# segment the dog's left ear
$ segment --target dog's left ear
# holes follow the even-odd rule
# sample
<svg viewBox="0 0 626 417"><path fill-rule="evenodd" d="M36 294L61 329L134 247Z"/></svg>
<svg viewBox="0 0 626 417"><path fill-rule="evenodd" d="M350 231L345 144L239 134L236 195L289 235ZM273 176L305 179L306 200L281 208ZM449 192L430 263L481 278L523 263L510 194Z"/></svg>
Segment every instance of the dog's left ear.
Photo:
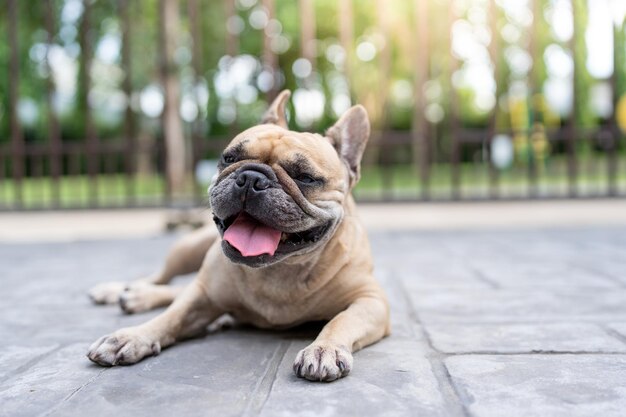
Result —
<svg viewBox="0 0 626 417"><path fill-rule="evenodd" d="M362 105L357 105L352 107L326 132L326 136L328 137L340 156L346 163L349 169L350 177L350 187L352 187L360 180L360 165L363 153L370 135L370 125L368 115L366 110Z"/></svg>
<svg viewBox="0 0 626 417"><path fill-rule="evenodd" d="M265 113L262 118L261 124L274 124L282 127L287 129L288 126L285 113L285 107L288 99L292 93L288 90L283 90L274 100Z"/></svg>

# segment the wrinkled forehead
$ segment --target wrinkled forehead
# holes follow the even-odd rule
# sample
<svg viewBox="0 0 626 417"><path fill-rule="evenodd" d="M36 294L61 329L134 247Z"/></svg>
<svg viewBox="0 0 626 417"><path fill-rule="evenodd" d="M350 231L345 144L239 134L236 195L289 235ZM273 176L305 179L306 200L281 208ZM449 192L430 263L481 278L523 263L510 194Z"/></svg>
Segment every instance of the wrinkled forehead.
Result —
<svg viewBox="0 0 626 417"><path fill-rule="evenodd" d="M332 171L341 169L341 163L335 150L327 139L318 134L303 132L293 132L274 125L260 125L249 129L238 135L227 148L237 147L244 153L246 159L257 159L271 165L280 161L289 160L295 162L305 159L316 167L324 171Z"/></svg>

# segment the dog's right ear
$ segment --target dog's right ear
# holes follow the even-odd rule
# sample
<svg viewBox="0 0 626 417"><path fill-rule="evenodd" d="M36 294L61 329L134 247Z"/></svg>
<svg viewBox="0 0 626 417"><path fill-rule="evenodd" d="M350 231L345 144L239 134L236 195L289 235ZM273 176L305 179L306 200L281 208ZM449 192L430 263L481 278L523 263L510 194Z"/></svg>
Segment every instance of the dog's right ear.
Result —
<svg viewBox="0 0 626 417"><path fill-rule="evenodd" d="M282 127L287 129L288 126L286 118L285 109L286 103L292 93L288 90L283 90L274 100L269 107L262 118L261 124L274 124Z"/></svg>

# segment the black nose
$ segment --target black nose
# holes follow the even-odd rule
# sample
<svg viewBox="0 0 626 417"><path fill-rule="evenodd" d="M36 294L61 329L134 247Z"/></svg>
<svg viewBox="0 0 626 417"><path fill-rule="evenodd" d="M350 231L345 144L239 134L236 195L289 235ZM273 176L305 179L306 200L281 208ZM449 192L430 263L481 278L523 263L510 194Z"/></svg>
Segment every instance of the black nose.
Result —
<svg viewBox="0 0 626 417"><path fill-rule="evenodd" d="M271 183L268 177L264 174L258 171L254 170L247 170L239 173L237 177L235 183L238 188L251 190L257 192L270 188Z"/></svg>

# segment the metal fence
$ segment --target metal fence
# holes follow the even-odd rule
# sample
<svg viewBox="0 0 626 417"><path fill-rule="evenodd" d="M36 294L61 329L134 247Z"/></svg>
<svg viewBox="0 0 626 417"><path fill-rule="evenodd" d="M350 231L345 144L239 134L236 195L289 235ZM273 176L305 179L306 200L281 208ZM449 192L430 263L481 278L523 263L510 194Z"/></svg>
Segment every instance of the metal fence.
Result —
<svg viewBox="0 0 626 417"><path fill-rule="evenodd" d="M373 115L374 130L364 162L362 182L354 192L363 201L466 200L536 198L613 197L626 195L626 157L616 109L620 107L624 48L624 21L613 24L612 73L580 88L580 80L587 72L578 54L584 46L576 19L580 10L588 14L591 2L570 1L572 32L569 40L556 42L571 58L570 111L551 124L543 99L548 94L540 63L547 46L540 36L543 22L539 17L561 0L529 0L526 5L532 20L520 42L533 61L520 81L527 90L519 122L503 104L511 88L511 64L502 58L507 45L503 37L509 12L505 1L385 1L291 2L275 0L253 1L159 0L155 19L141 18L151 10L147 2L91 0L49 0L38 2L4 1L0 24L6 35L3 113L6 137L0 137L0 206L1 210L120 207L191 206L203 205L210 162L237 131L246 127L246 109L263 110L256 104L271 99L282 88L310 91L317 89L325 96L324 115L311 123L291 116L292 127L322 129L332 122L333 85L317 67L324 58L318 37L322 21L336 25L333 44L344 56L337 68L351 103L364 96ZM495 85L490 109L475 123L464 116L465 89L454 82L468 61L455 52L455 24L479 10L487 36L488 69ZM116 87L123 103L118 126L106 134L94 115L96 49L102 47L104 21L113 22L119 36L119 56L112 61L122 74ZM258 60L252 80L244 81L255 90L255 102L243 107L231 98L219 97L219 68L245 54ZM55 46L68 49L78 44L73 111L64 121L57 107L61 80L52 64ZM595 82L602 86L610 104L608 112L585 119L577 103L588 99L586 89ZM412 12L404 17L411 29L408 52L391 42L398 38L390 10L401 4ZM164 100L156 118L147 118L136 103L155 90ZM191 78L191 117L180 117L186 95L180 77ZM190 57L181 64L173 39L185 33ZM355 81L369 69L378 74L374 84L360 90ZM394 64L401 59L410 70L403 84L394 79ZM439 108L426 87L435 79L443 80ZM75 6L74 41L61 40L68 36L68 3ZM374 9L374 19L364 30L359 18L359 8ZM155 72L137 85L137 72L151 66ZM141 48L153 49L153 63L141 61ZM221 23L208 37L203 18ZM24 86L39 85L39 90L25 101ZM295 8L282 25L277 10ZM243 52L241 45L249 37L260 41ZM394 91L409 104L400 109L393 99ZM147 38L142 32L152 22L155 37ZM295 102L290 115L307 115ZM397 114L408 114L408 123L394 121ZM182 178L175 180L175 165L182 166ZM207 85L208 105L205 97L197 85ZM35 123L27 111L38 108ZM297 74L296 59L306 74ZM221 120L222 101L229 103ZM80 133L65 127L74 123ZM374 47L375 59L366 56ZM208 51L220 59L206 57Z"/></svg>

